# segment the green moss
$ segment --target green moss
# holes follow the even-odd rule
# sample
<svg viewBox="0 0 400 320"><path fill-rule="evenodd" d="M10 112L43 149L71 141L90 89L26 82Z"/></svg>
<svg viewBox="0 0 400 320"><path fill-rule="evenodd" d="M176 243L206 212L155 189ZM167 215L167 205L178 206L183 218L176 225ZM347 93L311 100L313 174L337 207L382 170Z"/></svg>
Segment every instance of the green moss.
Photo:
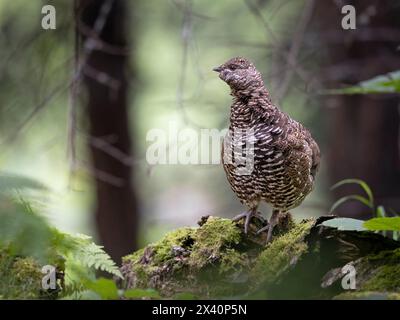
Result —
<svg viewBox="0 0 400 320"><path fill-rule="evenodd" d="M388 296L389 300L400 300L400 293L388 293Z"/></svg>
<svg viewBox="0 0 400 320"><path fill-rule="evenodd" d="M122 260L123 263L127 263L131 261L133 261L135 262L140 260L144 253L145 248L142 248L129 255L123 257Z"/></svg>
<svg viewBox="0 0 400 320"><path fill-rule="evenodd" d="M384 265L376 269L372 278L365 282L362 287L362 290L375 291L400 291L400 264L398 265Z"/></svg>
<svg viewBox="0 0 400 320"><path fill-rule="evenodd" d="M201 228L198 228L194 238L196 242L196 246L200 244L204 246L207 246L216 250L220 247L227 244L238 244L241 239L241 231L232 220L228 219L224 219L215 217L209 217L209 219L203 224Z"/></svg>
<svg viewBox="0 0 400 320"><path fill-rule="evenodd" d="M356 291L349 291L351 292L346 292L338 295L333 298L335 300L400 300L400 294L398 293L387 292L365 291L360 292Z"/></svg>
<svg viewBox="0 0 400 320"><path fill-rule="evenodd" d="M288 233L284 234L277 238L271 243L267 247L260 255L258 258L252 273L252 278L256 283L263 282L269 282L275 279L282 272L300 257L300 256L308 250L307 244L303 241L306 235L308 235L310 230L314 224L314 220L310 219L311 220L305 220L290 229Z"/></svg>
<svg viewBox="0 0 400 320"><path fill-rule="evenodd" d="M187 228L181 228L171 232L167 233L163 239L155 244L151 246L154 251L154 255L153 262L155 264L161 264L166 262L174 257L173 247L179 247L183 249L188 249L191 245L193 241L192 238L195 229L186 227Z"/></svg>
<svg viewBox="0 0 400 320"><path fill-rule="evenodd" d="M249 260L246 253L241 253L233 249L227 249L221 259L219 269L219 273L222 274L226 273L228 274L234 272L240 272L244 271L245 268L248 267L248 262Z"/></svg>
<svg viewBox="0 0 400 320"><path fill-rule="evenodd" d="M166 234L163 239L140 250L128 256L124 257L123 262L128 269L124 273L128 281L138 287L154 287L167 296L173 295L185 288L189 287L196 289L191 293L205 297L209 297L215 295L228 294L232 292L230 283L232 276L245 271L249 264L249 258L246 252L241 252L237 247L242 244L242 229L229 219L210 217L198 228L182 228Z"/></svg>
<svg viewBox="0 0 400 320"><path fill-rule="evenodd" d="M10 255L5 251L0 252L0 297L3 299L38 299L42 296L41 285L41 280L43 276L39 264L32 258L16 258Z"/></svg>
<svg viewBox="0 0 400 320"><path fill-rule="evenodd" d="M241 241L241 230L231 221L233 220L210 217L204 225L195 232L194 237L194 241L193 249L189 263L191 267L199 270L205 266L220 261L223 256L225 258L223 265L226 270L228 261L237 262L239 255L231 249Z"/></svg>
<svg viewBox="0 0 400 320"><path fill-rule="evenodd" d="M199 228L182 228L166 234L163 239L124 258L123 272L127 288L154 288L164 297L175 297L182 293L191 297L206 298L253 297L262 298L278 296L270 291L289 284L282 284L283 280L294 281L293 274L288 272L301 265L300 270L308 265L310 258L317 256L322 247L312 241L311 249L306 238L315 224L314 218L295 224L289 215L283 219L274 235L273 241L265 247L265 234L257 235L253 232L244 236L242 225L227 219L212 217L203 220ZM386 299L398 299L400 288L400 248L361 258L354 263L357 268L357 291L346 292L334 299L368 299L372 297ZM319 288L319 278L314 284ZM253 225L250 230L254 230L257 226ZM314 295L313 287L310 294ZM359 260L363 264L357 264Z"/></svg>
<svg viewBox="0 0 400 320"><path fill-rule="evenodd" d="M387 291L400 292L400 248L389 251L383 251L377 254L368 256L361 260L358 267L359 279L361 280L361 284L359 290L368 291Z"/></svg>
<svg viewBox="0 0 400 320"><path fill-rule="evenodd" d="M243 235L243 228L232 220L213 217L204 220L199 228L182 228L169 233L161 240L124 258L125 270L124 274L127 281L132 286L146 288L150 287L158 290L164 296L172 296L191 287L191 294L201 297L226 297L243 294L253 284L249 280L253 274L258 276L253 277L258 281L269 275L274 278L294 259L298 257L307 250L307 246L303 241L313 224L313 220L304 221L296 225L289 215L283 219L280 225L281 231L277 233L274 241L265 248L261 243L265 239L264 235L257 236L253 234L248 236Z"/></svg>
<svg viewBox="0 0 400 320"><path fill-rule="evenodd" d="M42 274L40 270L40 267L37 263L33 258L17 258L13 264L13 268L15 277L16 280L20 282L25 282L36 283L37 279L41 279L43 275Z"/></svg>
<svg viewBox="0 0 400 320"><path fill-rule="evenodd" d="M187 227L178 229L168 233L159 241L124 257L122 270L128 283L132 286L142 288L158 288L162 281L168 284L168 278L178 277L182 272L186 264L182 261L180 264L179 259L186 260L193 243L193 234L196 229ZM174 285L172 282L167 285L171 288L165 288L170 291Z"/></svg>
<svg viewBox="0 0 400 320"><path fill-rule="evenodd" d="M354 265L355 265L357 273L356 275L357 291L349 293L344 293L338 296L340 299L348 297L349 299L358 298L364 298L365 294L367 299L372 299L373 296L377 299L398 299L400 295L400 247L399 249L382 251L376 254L371 254L356 261Z"/></svg>
<svg viewBox="0 0 400 320"><path fill-rule="evenodd" d="M377 254L373 255L370 255L366 257L368 261L372 262L381 261L383 260L387 263L393 264L394 263L400 263L400 247L399 249L382 251Z"/></svg>

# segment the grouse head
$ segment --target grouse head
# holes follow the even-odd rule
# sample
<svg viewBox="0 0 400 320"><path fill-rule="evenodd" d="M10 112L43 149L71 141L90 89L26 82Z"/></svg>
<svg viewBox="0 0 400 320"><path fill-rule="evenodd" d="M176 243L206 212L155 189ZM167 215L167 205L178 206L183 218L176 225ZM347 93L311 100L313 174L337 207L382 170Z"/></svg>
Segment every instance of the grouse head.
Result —
<svg viewBox="0 0 400 320"><path fill-rule="evenodd" d="M213 69L215 71L219 73L219 77L225 82L229 85L233 92L242 91L246 91L250 92L264 87L262 76L252 63L248 60L242 57L236 57L229 60L220 66Z"/></svg>

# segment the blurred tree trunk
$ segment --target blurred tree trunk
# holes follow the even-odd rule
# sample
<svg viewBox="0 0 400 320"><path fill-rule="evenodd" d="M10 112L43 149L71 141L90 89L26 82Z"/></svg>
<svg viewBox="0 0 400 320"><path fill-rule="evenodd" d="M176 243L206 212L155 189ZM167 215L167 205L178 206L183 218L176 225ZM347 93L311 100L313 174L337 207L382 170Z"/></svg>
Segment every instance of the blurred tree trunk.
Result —
<svg viewBox="0 0 400 320"><path fill-rule="evenodd" d="M364 180L371 186L378 204L382 204L400 212L399 105L399 96L381 95L355 95L353 96L329 96L322 99L323 111L330 125L328 147L325 158L328 163L330 180L332 184L346 178L359 178ZM316 1L314 30L319 34L320 52L324 59L320 78L326 87L337 88L371 78L400 68L400 63L398 47L400 36L400 7L398 3L388 0L379 0L329 1ZM344 30L341 25L342 18L341 9L346 4L351 4L356 8L357 26L355 30ZM338 211L339 215L368 217L368 208L356 202L345 204ZM354 185L335 191L335 198L352 193L361 193L360 189Z"/></svg>
<svg viewBox="0 0 400 320"><path fill-rule="evenodd" d="M126 75L128 68L128 57L125 49L127 45L127 32L125 28L127 2L122 0L107 2L112 5L108 13L103 11L106 0L79 0L80 22L79 29L83 38L83 43L87 42L89 35L93 40L97 37L107 50L94 49L88 54L86 63L83 69L84 79L87 90L86 114L89 124L90 141L89 146L96 186L96 203L95 214L98 232L101 241L107 251L115 261L120 262L121 258L136 248L138 218L137 199L132 184L132 178L131 167L127 160L131 159L131 152L132 144L130 136L127 95L128 81ZM96 28L103 29L100 33ZM100 28L103 21L104 27Z"/></svg>

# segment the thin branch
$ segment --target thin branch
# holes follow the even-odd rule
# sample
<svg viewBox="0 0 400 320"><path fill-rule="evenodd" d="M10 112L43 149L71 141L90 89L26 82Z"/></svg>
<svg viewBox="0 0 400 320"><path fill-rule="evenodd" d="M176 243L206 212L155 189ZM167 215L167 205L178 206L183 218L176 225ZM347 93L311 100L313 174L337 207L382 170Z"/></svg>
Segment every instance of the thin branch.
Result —
<svg viewBox="0 0 400 320"><path fill-rule="evenodd" d="M315 0L307 0L299 22L291 42L292 44L287 57L287 68L283 78L282 82L279 87L275 94L275 98L278 102L281 101L288 91L290 83L292 79L294 74L294 69L290 66L298 65L297 58L302 44L304 39L305 32L313 13L315 2Z"/></svg>
<svg viewBox="0 0 400 320"><path fill-rule="evenodd" d="M70 84L66 85L62 84L60 84L45 98L44 98L42 102L35 106L35 107L29 114L20 124L16 126L12 133L5 138L0 145L11 143L17 138L19 134L28 123L49 103L57 96L61 93L68 89L70 86Z"/></svg>
<svg viewBox="0 0 400 320"><path fill-rule="evenodd" d="M100 71L99 71L95 68L91 67L93 66L86 65L83 71L83 73L87 76L108 87L111 89L111 97L113 100L116 99L116 94L119 89L121 84L120 81L112 77L108 74L104 72Z"/></svg>
<svg viewBox="0 0 400 320"><path fill-rule="evenodd" d="M119 188L124 186L125 182L124 178L120 178L102 170L95 168L89 164L86 163L81 161L77 161L75 165L77 169L78 168L83 169L91 175L97 179L101 181Z"/></svg>
<svg viewBox="0 0 400 320"><path fill-rule="evenodd" d="M208 16L198 12L191 10L191 15L198 18L206 20L213 20L216 18ZM186 11L186 5L185 1L182 1L172 0L172 3L178 8L184 12Z"/></svg>
<svg viewBox="0 0 400 320"><path fill-rule="evenodd" d="M268 35L267 39L271 41L272 45L278 48L276 52L284 58L289 66L294 69L296 73L302 80L306 82L309 77L307 72L298 65L293 63L289 57L289 53L285 50L279 49L281 47L279 40L274 33L270 27L268 22L265 20L258 7L249 0L243 0L251 13L263 24L264 28Z"/></svg>
<svg viewBox="0 0 400 320"><path fill-rule="evenodd" d="M74 15L76 19L75 30L75 54L74 73L72 78L70 104L68 119L68 138L67 136L68 143L67 152L69 160L71 175L74 173L76 164L75 140L76 132L76 102L79 89L79 85L84 71L88 74L94 74L90 68L88 68L87 62L91 54L97 47L97 40L100 36L103 30L110 12L114 3L114 0L105 0L100 8L100 11L94 23L92 36L86 39L83 46L83 58L79 62L79 37L80 39L78 24L79 19L78 12L78 1L74 0ZM96 77L95 75L95 79L106 80L104 76ZM69 177L71 183L72 176Z"/></svg>
<svg viewBox="0 0 400 320"><path fill-rule="evenodd" d="M40 28L37 28L30 34L25 38L14 46L10 51L11 51L7 56L2 58L2 64L0 67L0 74L4 72L4 70L10 66L17 57L26 54L26 49L41 38L45 36L47 33L42 31L44 30ZM57 26L57 31L62 32L68 29L70 25L68 23L64 23ZM12 17L9 19L14 20ZM4 27L2 24L0 27ZM20 12L19 10L15 12Z"/></svg>
<svg viewBox="0 0 400 320"><path fill-rule="evenodd" d="M69 114L67 122L67 155L69 163L70 171L70 177L69 181L71 182L71 176L75 169L76 150L75 145L76 119L76 103L78 92L79 87L77 82L73 81L70 88L70 97L68 113ZM80 43L79 36L79 31L75 22L75 35L74 58L74 63L73 74L76 74L78 72L79 62L79 47ZM74 4L73 8L74 14L75 19L77 19L78 11L78 0L74 0Z"/></svg>
<svg viewBox="0 0 400 320"><path fill-rule="evenodd" d="M183 98L184 87L186 79L186 72L188 59L188 55L189 45L192 29L192 0L186 0L184 9L182 29L181 35L182 41L182 55L181 68L181 72L178 85L177 94L177 104L179 109L181 110L184 121L186 125L189 121L184 107Z"/></svg>
<svg viewBox="0 0 400 320"><path fill-rule="evenodd" d="M196 128L201 128L202 126L197 123L189 118L186 111L184 103L187 99L183 99L184 93L184 89L186 81L186 74L188 62L189 51L190 45L192 45L194 54L198 54L192 40L192 23L193 17L192 4L192 0L186 0L184 8L182 28L181 36L182 40L182 52L181 71L177 91L177 105L182 115L184 123L187 125L190 125ZM196 69L201 83L204 78L200 71L199 65L196 65ZM197 90L197 95L201 95L199 94L201 89Z"/></svg>
<svg viewBox="0 0 400 320"><path fill-rule="evenodd" d="M278 44L279 43L279 39L276 37L274 33L270 27L268 22L265 20L258 7L249 0L243 0L250 11L255 17L259 19L259 21L263 24L264 28L268 33L270 35L271 39L274 44Z"/></svg>
<svg viewBox="0 0 400 320"><path fill-rule="evenodd" d="M129 55L131 50L125 47L118 46L107 43L101 39L97 33L93 29L86 25L81 21L77 21L77 28L78 26L79 33L88 38L89 38L93 39L94 49L98 51L101 51L107 54L112 55L127 56Z"/></svg>
<svg viewBox="0 0 400 320"><path fill-rule="evenodd" d="M97 137L85 135L91 145L96 148L102 151L123 164L127 166L131 166L134 162L132 156L129 155L123 152L119 149L114 146L105 139Z"/></svg>

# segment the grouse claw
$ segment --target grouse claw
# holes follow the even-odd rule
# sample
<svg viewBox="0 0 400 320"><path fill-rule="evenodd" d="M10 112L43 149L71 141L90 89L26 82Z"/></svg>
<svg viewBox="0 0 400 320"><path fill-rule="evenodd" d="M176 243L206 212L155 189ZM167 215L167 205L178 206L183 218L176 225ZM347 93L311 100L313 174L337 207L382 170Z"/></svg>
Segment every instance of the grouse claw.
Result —
<svg viewBox="0 0 400 320"><path fill-rule="evenodd" d="M261 218L263 217L254 209L243 212L232 219L235 222L239 221L243 218L245 218L244 229L244 233L247 234L251 219L253 217L259 216Z"/></svg>

